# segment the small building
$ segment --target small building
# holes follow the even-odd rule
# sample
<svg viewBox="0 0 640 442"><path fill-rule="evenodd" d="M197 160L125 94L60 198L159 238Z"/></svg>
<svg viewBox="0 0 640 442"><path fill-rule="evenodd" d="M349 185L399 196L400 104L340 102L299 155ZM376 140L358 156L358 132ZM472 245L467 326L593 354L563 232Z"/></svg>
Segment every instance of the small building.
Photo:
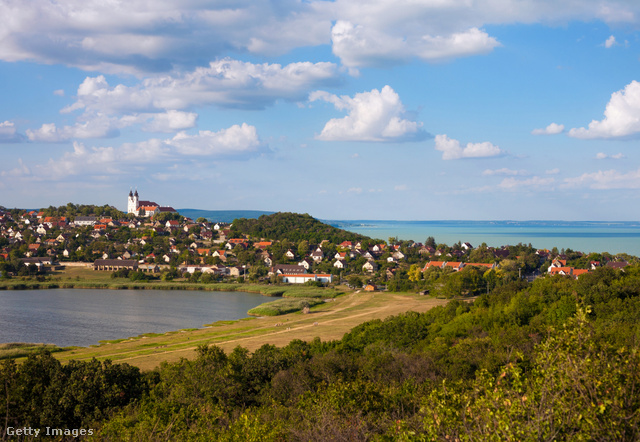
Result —
<svg viewBox="0 0 640 442"><path fill-rule="evenodd" d="M138 262L135 260L108 259L97 259L94 263L93 268L94 270L111 271L116 271L121 269L138 270Z"/></svg>
<svg viewBox="0 0 640 442"><path fill-rule="evenodd" d="M294 283L301 284L305 283L309 281L317 281L323 283L331 283L332 281L333 275L329 274L292 274L288 275L283 275L281 280L285 283Z"/></svg>

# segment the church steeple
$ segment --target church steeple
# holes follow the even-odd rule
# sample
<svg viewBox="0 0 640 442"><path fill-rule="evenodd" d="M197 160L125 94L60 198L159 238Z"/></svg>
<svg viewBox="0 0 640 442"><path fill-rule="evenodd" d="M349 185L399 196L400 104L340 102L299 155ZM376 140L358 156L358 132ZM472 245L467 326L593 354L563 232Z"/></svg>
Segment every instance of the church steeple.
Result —
<svg viewBox="0 0 640 442"><path fill-rule="evenodd" d="M128 198L128 202L127 213L132 213L137 214L139 201L139 198L137 188L134 194L131 189Z"/></svg>

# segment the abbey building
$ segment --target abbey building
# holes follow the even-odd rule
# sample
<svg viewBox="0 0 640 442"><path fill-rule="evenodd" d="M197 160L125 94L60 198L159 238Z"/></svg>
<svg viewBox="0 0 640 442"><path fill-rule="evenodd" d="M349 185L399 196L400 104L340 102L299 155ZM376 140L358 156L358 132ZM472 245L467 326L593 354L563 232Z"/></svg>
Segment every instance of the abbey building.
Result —
<svg viewBox="0 0 640 442"><path fill-rule="evenodd" d="M128 198L127 213L136 215L137 216L151 217L158 213L169 212L173 213L177 211L171 207L160 206L156 202L139 200L139 195L137 189L134 193L131 189Z"/></svg>

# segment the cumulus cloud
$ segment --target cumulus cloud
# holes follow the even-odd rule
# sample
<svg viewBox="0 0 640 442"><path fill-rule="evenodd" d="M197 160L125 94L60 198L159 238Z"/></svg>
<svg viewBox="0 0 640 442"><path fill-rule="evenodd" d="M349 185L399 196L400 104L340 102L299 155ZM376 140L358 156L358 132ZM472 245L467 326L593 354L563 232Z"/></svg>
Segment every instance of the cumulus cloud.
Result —
<svg viewBox="0 0 640 442"><path fill-rule="evenodd" d="M0 122L0 143L15 143L23 141L24 137L20 134L18 134L14 123L10 121Z"/></svg>
<svg viewBox="0 0 640 442"><path fill-rule="evenodd" d="M125 143L117 147L110 146L100 147L86 147L84 143L73 141L73 150L65 153L59 158L32 167L33 176L43 179L59 179L77 175L107 174L114 175L137 173L147 165L171 162L180 164L192 159L199 161L203 159L212 160L223 158L245 159L266 152L269 148L260 139L254 126L243 123L216 132L210 131L202 131L193 135L181 132L171 138L163 139L156 138L135 143Z"/></svg>
<svg viewBox="0 0 640 442"><path fill-rule="evenodd" d="M625 173L613 170L599 171L592 173L585 173L578 177L565 179L564 182L565 187L576 188L574 187L604 190L617 189L640 189L640 169Z"/></svg>
<svg viewBox="0 0 640 442"><path fill-rule="evenodd" d="M562 133L564 130L565 126L561 124L551 123L546 128L542 128L534 129L531 133L534 135L552 135Z"/></svg>
<svg viewBox="0 0 640 442"><path fill-rule="evenodd" d="M466 158L474 158L493 157L505 154L505 152L498 147L489 142L475 143L469 143L463 148L458 140L448 138L446 134L435 135L435 149L442 152L442 160L452 160Z"/></svg>
<svg viewBox="0 0 640 442"><path fill-rule="evenodd" d="M235 125L227 129L224 129L217 132L207 131L201 131L196 135L189 135L184 132L178 134L170 140L165 141L168 145L174 147L178 153L185 155L218 156L240 155L245 153L258 151L262 144L259 139L257 133L256 128L245 123L241 125Z"/></svg>
<svg viewBox="0 0 640 442"><path fill-rule="evenodd" d="M369 92L357 93L354 97L333 95L324 91L317 91L310 94L309 101L323 100L334 105L336 109L345 111L349 114L343 118L332 119L326 123L321 133L316 137L321 140L334 141L365 141L380 142L403 141L415 141L425 139L428 135L422 128L422 123L414 121L406 117L404 108L397 93L388 85L379 90L375 89Z"/></svg>
<svg viewBox="0 0 640 442"><path fill-rule="evenodd" d="M340 76L336 65L328 62L311 63L307 62L292 63L284 66L277 64L256 64L229 59L209 62L209 67L201 67L189 72L166 75L149 78L134 86L118 85L111 87L103 76L87 77L79 87L77 93L77 101L62 111L69 112L81 109L110 113L119 112L140 112L178 110L211 104L223 107L261 109L273 104L279 99L291 101L300 101L305 99L309 91L320 86L338 84Z"/></svg>
<svg viewBox="0 0 640 442"><path fill-rule="evenodd" d="M604 43L604 45L606 48L610 48L617 44L615 36L611 35Z"/></svg>
<svg viewBox="0 0 640 442"><path fill-rule="evenodd" d="M0 1L0 14L3 18L3 26L0 30L0 59L7 61L32 60L44 63L60 63L85 69L114 73L132 73L170 71L176 65L193 66L218 57L225 51L248 52L265 55L283 54L294 48L328 43L332 17L329 6L322 2L289 2L275 6L272 2L264 1L234 3L167 0L151 4L145 0L115 0L107 3L96 0L53 2L42 0L28 2Z"/></svg>
<svg viewBox="0 0 640 442"><path fill-rule="evenodd" d="M117 119L102 115L97 115L71 126L64 126L59 128L53 123L44 124L38 129L33 130L29 129L25 132L30 141L37 142L58 143L67 141L73 139L100 138L111 138L119 135L118 124Z"/></svg>
<svg viewBox="0 0 640 442"><path fill-rule="evenodd" d="M390 62L406 62L413 58L417 58L427 61L438 61L465 56L488 53L499 45L497 40L478 28L474 28L445 35L438 35L420 34L409 36L401 34L394 34L388 30L382 30L378 28L369 28L362 25L355 25L348 21L338 21L332 29L333 53L341 59L342 63L349 67L382 66Z"/></svg>
<svg viewBox="0 0 640 442"><path fill-rule="evenodd" d="M596 19L611 23L635 23L640 10L638 3L630 1L600 2L596 1L540 0L415 1L391 2L382 0L290 1L215 2L164 0L150 3L146 0L116 0L108 2L96 0L69 0L63 2L2 0L0 9L3 25L0 31L0 60L9 61L27 60L50 64L63 64L87 70L114 73L156 73L197 66L230 52L269 56L287 53L293 49L334 43L333 50L347 66L366 66L405 61L414 57L429 61L489 52L499 44L483 30L483 26L519 23L554 23Z"/></svg>
<svg viewBox="0 0 640 442"><path fill-rule="evenodd" d="M630 83L622 90L613 93L610 100L606 106L604 113L605 118L599 121L594 119L587 128L574 128L569 131L569 135L576 138L589 139L600 138L604 139L611 138L617 138L621 139L637 137L640 133L640 82L634 80Z"/></svg>

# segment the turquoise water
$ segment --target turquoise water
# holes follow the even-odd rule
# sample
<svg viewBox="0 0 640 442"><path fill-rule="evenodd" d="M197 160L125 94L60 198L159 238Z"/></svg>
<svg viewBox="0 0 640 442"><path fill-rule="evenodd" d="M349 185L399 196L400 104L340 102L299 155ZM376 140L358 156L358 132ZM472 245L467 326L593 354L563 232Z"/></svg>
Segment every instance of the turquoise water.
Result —
<svg viewBox="0 0 640 442"><path fill-rule="evenodd" d="M489 246L498 247L504 245L527 244L531 243L534 247L549 249L556 247L560 249L570 249L587 253L594 252L625 253L640 257L640 222L606 222L590 221L580 222L558 221L389 221L367 220L351 220L349 221L328 221L331 225L374 238L386 240L390 237L424 243L429 236L434 237L437 243L453 244L459 242L470 242L475 248L484 242Z"/></svg>

